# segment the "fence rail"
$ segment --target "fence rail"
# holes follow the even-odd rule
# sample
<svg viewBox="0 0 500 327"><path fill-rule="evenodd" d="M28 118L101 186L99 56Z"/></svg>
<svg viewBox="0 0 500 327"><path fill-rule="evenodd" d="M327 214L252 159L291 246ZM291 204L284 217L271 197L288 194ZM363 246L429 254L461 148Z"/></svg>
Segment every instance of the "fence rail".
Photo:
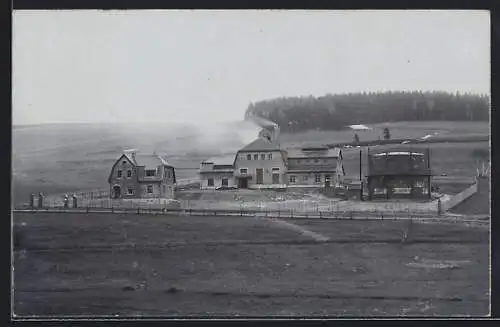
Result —
<svg viewBox="0 0 500 327"><path fill-rule="evenodd" d="M293 210L286 210L282 211L272 210L240 210L222 209L216 210L194 209L176 209L137 207L139 208L101 208L97 207L75 208L53 207L52 208L38 209L22 208L14 209L13 212L36 213L99 213L122 214L139 214L197 216L254 216L274 218L301 218L332 219L398 219L405 218L409 219L416 218L436 218L436 215L421 213L413 214L415 213L394 212L390 214L386 212L347 211L339 211L331 212L327 211L309 212L297 212Z"/></svg>

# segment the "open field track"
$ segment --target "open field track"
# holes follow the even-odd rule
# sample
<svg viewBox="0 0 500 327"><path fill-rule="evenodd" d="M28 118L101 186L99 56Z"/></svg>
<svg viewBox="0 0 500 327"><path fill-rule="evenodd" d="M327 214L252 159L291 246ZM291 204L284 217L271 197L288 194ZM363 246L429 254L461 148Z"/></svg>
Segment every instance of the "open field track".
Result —
<svg viewBox="0 0 500 327"><path fill-rule="evenodd" d="M489 238L487 229L452 225L410 223L403 221L358 221L303 219L272 220L262 217L165 217L142 215L104 215L36 214L14 213L15 248L14 257L14 310L17 315L81 315L204 316L298 316L302 315L325 316L447 316L483 316L489 313L488 256ZM304 231L324 236L323 240L316 239Z"/></svg>

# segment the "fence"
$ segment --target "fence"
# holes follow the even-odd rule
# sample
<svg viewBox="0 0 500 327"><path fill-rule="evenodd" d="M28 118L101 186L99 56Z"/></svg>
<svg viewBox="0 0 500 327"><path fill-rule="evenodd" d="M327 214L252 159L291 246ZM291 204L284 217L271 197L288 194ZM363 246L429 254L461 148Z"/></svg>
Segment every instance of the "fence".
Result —
<svg viewBox="0 0 500 327"><path fill-rule="evenodd" d="M440 210L438 209L439 212L444 212L449 210L461 203L473 195L478 192L478 182L476 179L476 182L461 192L448 199L444 201L441 201L441 208Z"/></svg>
<svg viewBox="0 0 500 327"><path fill-rule="evenodd" d="M15 209L14 212L28 212L35 213L39 212L54 213L79 213L84 214L93 213L126 214L170 215L181 216L229 216L252 217L285 218L321 219L358 220L369 220L420 219L435 220L436 216L432 214L418 213L401 213L395 212L391 213L383 212L377 212L335 211L299 212L292 210L245 210L217 209L212 210L206 209L155 208L151 207L123 208L105 208L97 207L75 208L51 208L47 207L43 209Z"/></svg>

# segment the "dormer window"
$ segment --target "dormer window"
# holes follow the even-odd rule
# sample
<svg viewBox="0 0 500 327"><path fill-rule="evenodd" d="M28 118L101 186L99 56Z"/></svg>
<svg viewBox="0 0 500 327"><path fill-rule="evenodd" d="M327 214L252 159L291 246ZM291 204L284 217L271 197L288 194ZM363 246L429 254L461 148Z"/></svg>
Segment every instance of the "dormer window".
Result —
<svg viewBox="0 0 500 327"><path fill-rule="evenodd" d="M156 170L145 170L145 173L146 177L154 177L156 173Z"/></svg>

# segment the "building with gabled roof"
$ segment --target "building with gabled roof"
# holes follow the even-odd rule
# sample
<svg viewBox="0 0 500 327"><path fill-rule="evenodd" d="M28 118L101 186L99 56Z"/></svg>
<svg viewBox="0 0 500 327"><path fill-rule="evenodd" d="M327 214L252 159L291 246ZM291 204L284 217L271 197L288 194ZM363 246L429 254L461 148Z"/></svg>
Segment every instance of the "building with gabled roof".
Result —
<svg viewBox="0 0 500 327"><path fill-rule="evenodd" d="M117 199L150 198L162 198L173 199L175 196L175 187L176 183L175 170L173 166L169 164L163 156L156 154L137 154L136 151L127 151L119 156L112 167L108 178L108 182L110 186L110 197Z"/></svg>
<svg viewBox="0 0 500 327"><path fill-rule="evenodd" d="M260 189L265 188L286 188L286 155L285 151L281 149L277 140L261 134L260 137L245 146L238 151L236 155L234 166L235 171L234 175L236 180L235 182L238 188L256 188Z"/></svg>

